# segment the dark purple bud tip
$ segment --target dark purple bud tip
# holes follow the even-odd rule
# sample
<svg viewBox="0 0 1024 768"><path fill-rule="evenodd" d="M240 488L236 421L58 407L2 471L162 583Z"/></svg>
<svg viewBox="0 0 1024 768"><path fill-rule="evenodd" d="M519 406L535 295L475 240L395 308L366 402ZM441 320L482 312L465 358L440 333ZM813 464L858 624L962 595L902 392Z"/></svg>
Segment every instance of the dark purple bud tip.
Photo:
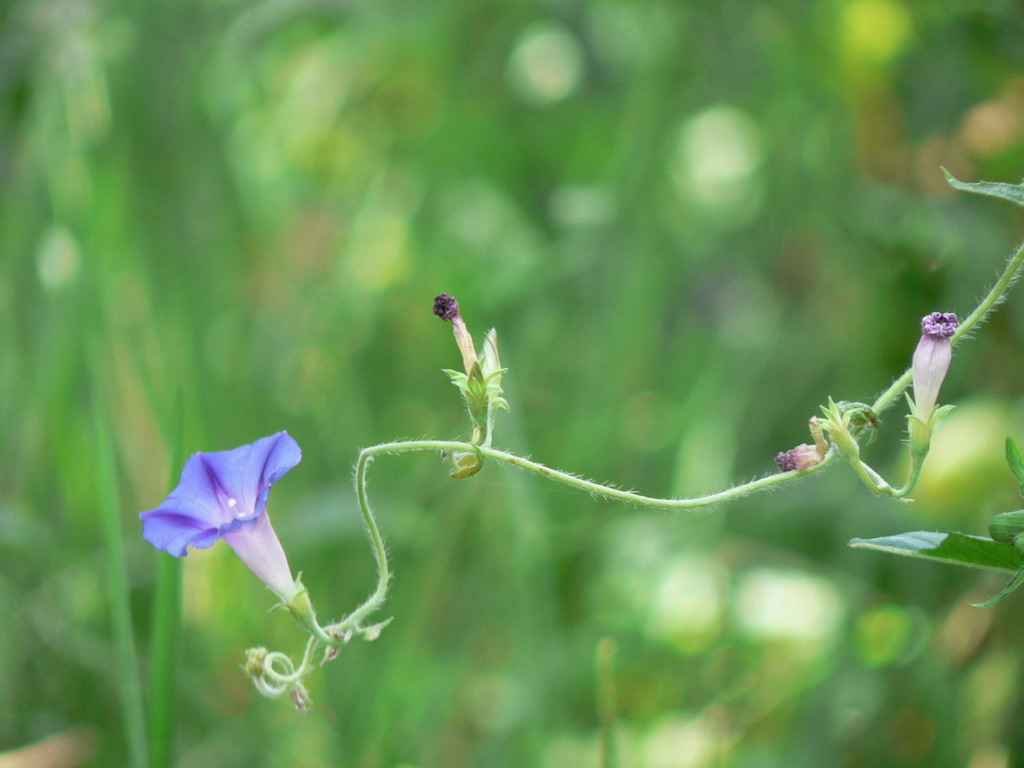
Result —
<svg viewBox="0 0 1024 768"><path fill-rule="evenodd" d="M923 334L935 339L945 338L949 338L956 332L958 325L958 316L954 313L933 312L923 317L921 322Z"/></svg>
<svg viewBox="0 0 1024 768"><path fill-rule="evenodd" d="M447 321L451 321L459 315L459 306L457 300L450 295L443 293L435 297L433 310L434 314L440 318Z"/></svg>
<svg viewBox="0 0 1024 768"><path fill-rule="evenodd" d="M822 458L815 446L808 444L801 444L790 450L777 454L775 459L781 471L786 472L807 469L819 463Z"/></svg>

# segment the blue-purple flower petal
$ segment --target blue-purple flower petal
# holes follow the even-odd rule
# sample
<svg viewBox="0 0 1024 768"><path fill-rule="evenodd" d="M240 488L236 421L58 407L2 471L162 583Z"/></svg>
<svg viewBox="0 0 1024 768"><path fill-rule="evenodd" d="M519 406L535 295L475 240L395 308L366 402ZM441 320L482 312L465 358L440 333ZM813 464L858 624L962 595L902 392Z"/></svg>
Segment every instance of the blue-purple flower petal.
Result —
<svg viewBox="0 0 1024 768"><path fill-rule="evenodd" d="M206 548L213 545L220 536L218 528L205 525L202 521L188 515L182 515L161 508L143 513L143 538L157 548L179 557L187 555L187 547Z"/></svg>
<svg viewBox="0 0 1024 768"><path fill-rule="evenodd" d="M301 587L292 578L286 555L272 526L269 515L263 514L224 533L223 538L254 573L286 603L290 603Z"/></svg>
<svg viewBox="0 0 1024 768"><path fill-rule="evenodd" d="M300 446L284 431L228 451L197 453L189 458L183 470L179 484L158 508L140 513L144 538L155 546L177 556L185 555L188 546L209 547L226 532L258 517L265 512L269 491L274 482L298 463L301 458Z"/></svg>
<svg viewBox="0 0 1024 768"><path fill-rule="evenodd" d="M233 450L196 455L202 457L204 470L209 474L211 483L223 499L221 509L226 513L222 523L228 523L234 519L254 517L264 512L271 485L301 460L301 452L296 442L284 431Z"/></svg>

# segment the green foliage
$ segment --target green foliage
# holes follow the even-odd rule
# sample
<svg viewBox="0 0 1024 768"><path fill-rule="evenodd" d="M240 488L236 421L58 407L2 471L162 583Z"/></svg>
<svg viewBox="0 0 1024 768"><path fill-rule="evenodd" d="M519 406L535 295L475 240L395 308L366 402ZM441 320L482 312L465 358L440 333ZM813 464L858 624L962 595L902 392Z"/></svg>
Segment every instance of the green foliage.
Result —
<svg viewBox="0 0 1024 768"><path fill-rule="evenodd" d="M1013 571L1021 568L1021 558L1011 544L983 537L953 532L948 533L921 531L916 531L896 535L865 539L854 538L850 543L851 547L868 549L900 555L975 567Z"/></svg>
<svg viewBox="0 0 1024 768"><path fill-rule="evenodd" d="M985 181L970 183L958 180L946 170L946 178L953 187L960 190L999 198L1024 206L1024 184L1013 184L989 182Z"/></svg>
<svg viewBox="0 0 1024 768"><path fill-rule="evenodd" d="M896 0L686 3L325 3L218 0L74 2L15 0L0 15L0 607L0 751L87 729L66 747L84 766L128 765L136 743L120 717L131 698L113 675L119 652L110 609L130 606L148 717L177 691L171 761L179 766L394 768L598 765L602 724L614 720L620 765L672 765L684 743L694 765L957 767L1009 763L1023 753L1019 614L1011 600L986 613L959 609L994 590L979 572L849 551L847 540L931 527L981 531L995 512L1019 505L1000 453L1005 434L1018 431L1024 365L1019 294L956 352L943 396L961 404L940 431L911 506L876 498L839 469L693 519L592 500L493 466L456 483L443 462L427 456L388 457L373 465L373 499L396 571L385 613L396 618L375 643L349 647L315 678L308 717L257 696L239 668L254 642L301 653L301 635L264 589L220 546L169 566L140 538L135 512L157 505L189 452L230 448L287 427L305 458L271 502L274 525L327 621L364 598L376 579L349 479L359 447L398 437L468 438L461 402L439 369L461 362L429 304L440 290L456 294L473 328L498 327L510 414L501 414L495 446L650 494L694 494L774 471L773 455L808 439L806 421L826 398L869 398L906 369L924 312L969 308L1021 236L1020 209L953 194L939 166L967 179L1020 180L1021 12L1007 3L907 3ZM117 520L102 515L93 410L96 378L106 390ZM900 475L902 413L891 409L865 459ZM615 715L598 708L595 649L612 638ZM122 534L124 586L109 586L111 534ZM181 577L181 626L172 634L173 586ZM177 685L159 671L173 649ZM174 447L179 397L183 439Z"/></svg>
<svg viewBox="0 0 1024 768"><path fill-rule="evenodd" d="M975 607L988 608L1004 599L1024 583L1024 566L1020 563L1024 550L1024 510L1000 513L989 524L990 538L967 535L955 532L947 533L921 531L871 539L853 539L850 546L877 550L894 554L946 561L950 563L979 567L1016 570L1015 575L998 594L980 603L974 603ZM1005 445L1006 458L1012 472L1019 482L1024 482L1024 458L1015 441L1008 435Z"/></svg>
<svg viewBox="0 0 1024 768"><path fill-rule="evenodd" d="M120 714L128 744L129 765L133 768L144 768L146 749L145 716L134 632L132 622L118 494L118 479L115 466L115 453L103 390L95 393L96 400L94 429L96 482L100 494L96 506L102 521L102 531L104 536L107 592L112 597L110 611L116 664L109 669L110 677L116 680L119 691Z"/></svg>
<svg viewBox="0 0 1024 768"><path fill-rule="evenodd" d="M1007 436L1005 445L1006 459L1010 469L1014 476L1020 484L1020 491L1022 496L1024 496L1024 455L1014 439L1010 436Z"/></svg>
<svg viewBox="0 0 1024 768"><path fill-rule="evenodd" d="M992 597L980 603L974 603L973 606L981 608L988 608L993 606L1011 594L1024 583L1024 567L1021 567L1001 591Z"/></svg>

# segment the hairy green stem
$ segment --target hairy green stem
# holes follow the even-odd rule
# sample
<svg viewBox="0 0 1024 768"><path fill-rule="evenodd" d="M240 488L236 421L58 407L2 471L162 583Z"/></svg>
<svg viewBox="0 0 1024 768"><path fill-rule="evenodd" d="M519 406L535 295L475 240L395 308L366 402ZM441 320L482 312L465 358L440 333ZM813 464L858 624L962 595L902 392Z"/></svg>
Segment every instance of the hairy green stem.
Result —
<svg viewBox="0 0 1024 768"><path fill-rule="evenodd" d="M268 654L266 676L271 678L276 685L291 685L300 681L309 672L312 665L312 658L319 643L315 636L311 635L308 641L300 666L289 673L279 673L273 669L273 662L280 657L286 665L291 665L291 661L284 654L278 653Z"/></svg>
<svg viewBox="0 0 1024 768"><path fill-rule="evenodd" d="M363 619L378 609L385 601L390 577L386 549L369 502L367 488L367 471L373 460L380 455L422 452L437 452L444 454L476 452L485 457L607 499L648 507L667 509L693 509L722 503L783 484L821 469L832 461L834 454L830 452L818 465L802 471L773 474L714 493L698 497L671 499L652 497L594 482L511 453L462 441L418 440L389 442L362 449L357 460L354 480L360 509L370 538L378 570L378 578L375 590L362 604L342 620L325 628L311 627L323 642L337 646L344 642L340 635L350 630L358 630Z"/></svg>
<svg viewBox="0 0 1024 768"><path fill-rule="evenodd" d="M924 457L911 456L912 465L908 477L904 485L892 493L893 497L901 500L905 500L913 490L919 480L924 463Z"/></svg>
<svg viewBox="0 0 1024 768"><path fill-rule="evenodd" d="M359 628L359 622L380 607L385 600L390 579L390 573L385 546L369 503L367 488L367 471L374 458L385 453L400 453L433 449L422 446L420 442L384 444L361 450L357 461L354 481L359 505L367 531L371 541L378 572L377 586L370 597L361 605L339 622L328 627L328 632L332 637L331 645L338 645L345 641L342 637L345 632ZM462 450L474 450L475 446L465 443L458 443Z"/></svg>
<svg viewBox="0 0 1024 768"><path fill-rule="evenodd" d="M733 486L722 491L690 498L666 498L652 497L587 480L563 471L554 469L517 455L491 448L481 448L480 452L484 457L503 462L554 481L562 483L601 497L647 507L667 509L692 509L719 504L780 485L823 468L832 458L831 452L816 466L799 472L778 473Z"/></svg>

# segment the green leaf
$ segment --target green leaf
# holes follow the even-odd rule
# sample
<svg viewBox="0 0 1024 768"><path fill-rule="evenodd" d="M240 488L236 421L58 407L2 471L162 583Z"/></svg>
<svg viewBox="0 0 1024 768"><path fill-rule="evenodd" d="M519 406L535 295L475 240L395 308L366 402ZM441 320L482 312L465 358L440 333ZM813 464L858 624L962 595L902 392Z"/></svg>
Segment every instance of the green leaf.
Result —
<svg viewBox="0 0 1024 768"><path fill-rule="evenodd" d="M939 532L917 531L890 536L868 539L854 539L850 541L850 546L931 560L975 567L1015 571L1022 567L1021 558L1011 544L998 542L988 538L953 532Z"/></svg>
<svg viewBox="0 0 1024 768"><path fill-rule="evenodd" d="M991 607L1003 599L1017 589L1024 581L1024 567L1021 567L1007 585L997 594L991 598L981 603L972 603L972 607L984 608Z"/></svg>
<svg viewBox="0 0 1024 768"><path fill-rule="evenodd" d="M1021 494L1024 495L1024 455L1014 439L1008 435L1006 440L1006 444L1005 448L1007 461L1012 472L1021 485Z"/></svg>
<svg viewBox="0 0 1024 768"><path fill-rule="evenodd" d="M947 170L943 169L948 183L955 188L964 191L1000 198L1024 206L1024 184L1013 184L981 181L972 183L960 181L951 175Z"/></svg>

